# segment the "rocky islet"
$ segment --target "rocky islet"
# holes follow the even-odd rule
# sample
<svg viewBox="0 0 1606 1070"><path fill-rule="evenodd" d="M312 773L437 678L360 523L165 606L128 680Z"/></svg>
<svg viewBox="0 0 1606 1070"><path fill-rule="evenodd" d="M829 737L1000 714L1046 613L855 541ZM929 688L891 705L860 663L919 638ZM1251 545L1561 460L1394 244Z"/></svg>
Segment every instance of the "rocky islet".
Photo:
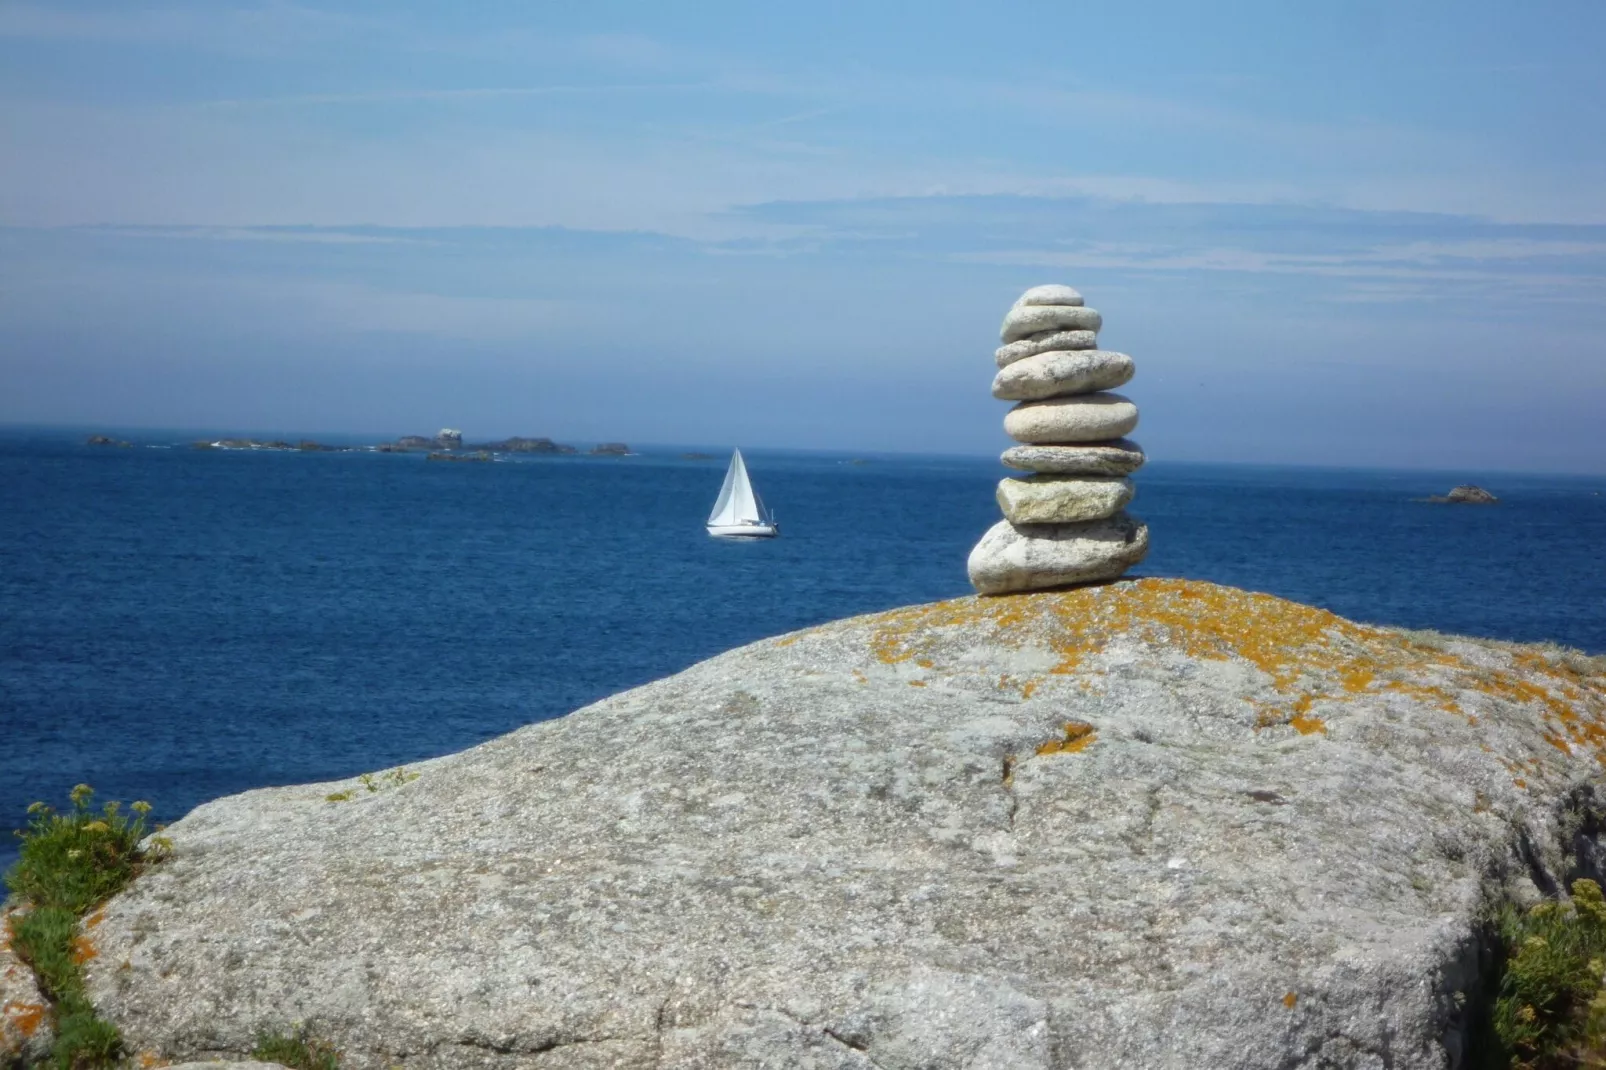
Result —
<svg viewBox="0 0 1606 1070"><path fill-rule="evenodd" d="M1148 528L1124 511L1136 492L1127 476L1144 463L1141 447L1124 437L1138 425L1138 406L1112 389L1130 381L1136 370L1130 355L1096 348L1102 317L1071 287L1054 283L1028 289L1004 316L992 390L994 398L1017 402L1004 418L1005 431L1020 444L1002 454L1003 464L1030 474L1001 480L996 496L1004 517L972 550L967 567L972 584L981 594L1000 594L1115 579L1147 555Z"/></svg>

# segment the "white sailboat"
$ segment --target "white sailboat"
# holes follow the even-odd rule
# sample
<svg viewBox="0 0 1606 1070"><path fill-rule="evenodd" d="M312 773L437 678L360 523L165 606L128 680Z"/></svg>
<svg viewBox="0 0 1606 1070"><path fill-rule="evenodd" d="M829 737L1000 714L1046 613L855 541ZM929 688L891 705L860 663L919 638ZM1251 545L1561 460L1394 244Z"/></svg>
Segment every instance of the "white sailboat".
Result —
<svg viewBox="0 0 1606 1070"><path fill-rule="evenodd" d="M734 451L721 489L707 524L708 533L713 536L747 538L767 538L779 535L779 528L752 486L740 449Z"/></svg>

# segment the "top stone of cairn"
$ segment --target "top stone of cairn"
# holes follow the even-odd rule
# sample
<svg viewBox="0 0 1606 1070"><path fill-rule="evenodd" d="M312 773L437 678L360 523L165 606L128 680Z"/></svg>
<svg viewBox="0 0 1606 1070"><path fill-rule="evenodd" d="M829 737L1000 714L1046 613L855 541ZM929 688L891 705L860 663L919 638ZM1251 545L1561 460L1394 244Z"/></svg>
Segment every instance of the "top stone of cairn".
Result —
<svg viewBox="0 0 1606 1070"><path fill-rule="evenodd" d="M1058 284L1047 284L1033 287L1025 291L1015 303L1016 306L1082 306L1084 302L1081 294L1072 287Z"/></svg>

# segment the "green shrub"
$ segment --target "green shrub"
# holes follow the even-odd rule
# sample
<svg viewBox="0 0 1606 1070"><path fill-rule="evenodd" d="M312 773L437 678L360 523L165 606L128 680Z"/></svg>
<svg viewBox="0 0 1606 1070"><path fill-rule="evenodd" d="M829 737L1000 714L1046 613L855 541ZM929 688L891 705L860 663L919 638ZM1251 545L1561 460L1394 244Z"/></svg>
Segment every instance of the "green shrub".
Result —
<svg viewBox="0 0 1606 1070"><path fill-rule="evenodd" d="M1572 884L1572 903L1543 902L1524 913L1508 907L1498 921L1506 958L1492 1015L1492 1028L1503 1051L1500 1063L1516 1070L1555 1070L1584 1067L1606 1068L1606 901L1596 881L1581 879Z"/></svg>
<svg viewBox="0 0 1606 1070"><path fill-rule="evenodd" d="M31 907L13 920L13 947L34 972L45 995L51 1000L56 1037L51 1058L56 1070L82 1070L116 1065L123 1043L117 1028L97 1017L85 993L81 963L89 950L78 930L78 917L126 887L149 857L139 846L147 831L145 819L151 808L146 802L133 803L130 818L116 801L92 810L93 789L79 784L71 793L72 810L61 815L39 802L29 808L29 825L18 834L23 840L19 859L5 875L5 884ZM158 853L166 846L157 841Z"/></svg>
<svg viewBox="0 0 1606 1070"><path fill-rule="evenodd" d="M92 1010L85 1009L58 1016L57 1024L57 1039L51 1056L57 1070L75 1070L116 1066L123 1047L121 1035L116 1027L96 1017Z"/></svg>
<svg viewBox="0 0 1606 1070"><path fill-rule="evenodd" d="M45 995L55 1002L68 998L81 990L81 977L78 963L73 959L73 942L77 932L77 917L72 912L56 907L39 907L15 919L13 926L13 943L32 968Z"/></svg>
<svg viewBox="0 0 1606 1070"><path fill-rule="evenodd" d="M61 907L79 916L128 885L142 859L138 844L147 834L145 819L150 809L149 803L134 802L132 818L122 812L119 802L108 803L97 812L91 807L94 791L87 785L79 785L71 791L72 810L59 814L41 802L29 807L30 824L18 834L23 840L19 860L6 875L6 884L15 894L37 906Z"/></svg>
<svg viewBox="0 0 1606 1070"><path fill-rule="evenodd" d="M294 1070L340 1070L339 1053L332 1045L310 1036L304 1026L299 1026L288 1034L260 1033L252 1053L254 1059L281 1064Z"/></svg>

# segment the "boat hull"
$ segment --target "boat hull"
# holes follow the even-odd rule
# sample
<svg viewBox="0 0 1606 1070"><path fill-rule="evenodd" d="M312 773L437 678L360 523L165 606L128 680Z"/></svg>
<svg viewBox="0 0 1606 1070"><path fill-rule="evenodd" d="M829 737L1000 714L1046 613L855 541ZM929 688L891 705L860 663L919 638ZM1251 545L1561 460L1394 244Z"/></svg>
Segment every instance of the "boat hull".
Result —
<svg viewBox="0 0 1606 1070"><path fill-rule="evenodd" d="M779 534L778 526L770 524L713 525L711 524L707 526L708 535L725 538L773 538Z"/></svg>

